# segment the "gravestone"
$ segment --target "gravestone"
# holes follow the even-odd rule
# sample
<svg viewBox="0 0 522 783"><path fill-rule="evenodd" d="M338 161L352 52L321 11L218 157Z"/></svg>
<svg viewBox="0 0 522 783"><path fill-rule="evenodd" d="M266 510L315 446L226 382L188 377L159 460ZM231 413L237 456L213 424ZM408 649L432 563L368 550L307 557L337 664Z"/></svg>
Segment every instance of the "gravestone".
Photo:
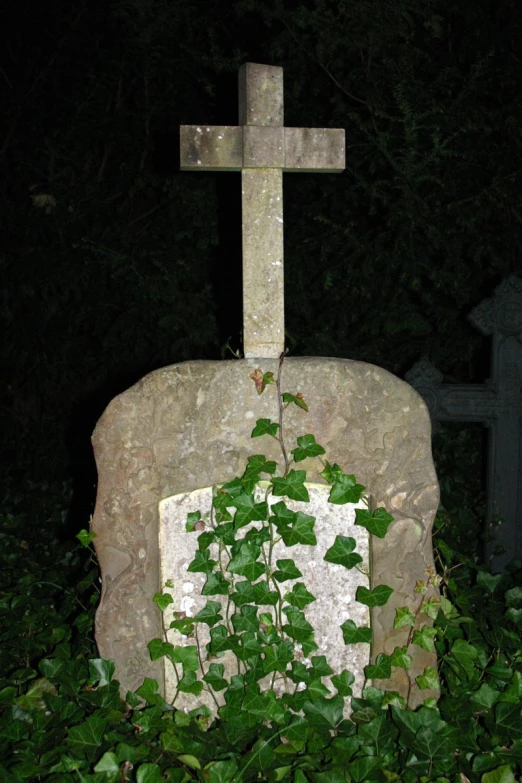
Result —
<svg viewBox="0 0 522 783"><path fill-rule="evenodd" d="M487 531L486 556L494 571L502 571L512 558L522 558L522 279L511 275L496 288L494 296L485 300L470 312L469 320L481 333L492 337L491 360L491 379L484 384L444 384L442 374L426 359L420 360L404 377L425 398L435 429L439 421L457 421L482 422L489 430L487 477ZM495 554L498 548L505 550L502 554Z"/></svg>
<svg viewBox="0 0 522 783"><path fill-rule="evenodd" d="M242 473L248 457L262 450L269 459L281 459L273 438L261 445L249 437L256 419L277 417L277 402L270 389L259 397L250 376L258 368L276 373L284 346L282 213L281 182L282 171L338 171L344 167L344 131L325 129L290 129L283 126L283 88L282 69L248 63L240 72L240 126L220 128L199 125L181 129L181 161L183 168L240 169L243 189L244 313L245 359L233 361L191 361L156 370L109 404L92 435L99 479L96 506L92 524L102 575L102 595L96 618L96 638L101 656L114 660L123 691L137 688L146 676L156 678L165 694L165 672L161 662L151 662L146 645L150 639L163 636L161 618L151 598L162 586L161 567L168 568L166 547L160 548L160 512L168 499L221 484ZM374 506L384 506L395 518L385 539L371 538L371 585L386 584L395 590L387 605L372 610L372 657L405 644L409 629L392 629L396 606L418 607L414 586L434 572L430 530L438 503L438 487L432 460L429 416L422 398L408 385L379 367L343 359L317 358L288 358L284 359L283 390L302 393L311 409L307 415L292 405L285 415L287 443L308 432L315 434L330 459L365 485ZM412 687L404 670L394 668L391 680L378 683L407 695ZM410 675L412 679L434 663L434 656L417 646ZM319 458L304 461L310 483L323 483ZM162 511L172 549L181 544L170 514ZM409 703L419 703L430 693L414 688ZM169 574L183 584L186 574Z"/></svg>

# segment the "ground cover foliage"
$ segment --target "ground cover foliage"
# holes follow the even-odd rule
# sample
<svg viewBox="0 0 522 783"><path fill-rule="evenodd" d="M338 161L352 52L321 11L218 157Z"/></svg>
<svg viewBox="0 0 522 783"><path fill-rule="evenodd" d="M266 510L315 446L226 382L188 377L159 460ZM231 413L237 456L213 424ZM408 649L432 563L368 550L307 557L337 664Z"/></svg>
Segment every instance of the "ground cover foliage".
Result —
<svg viewBox="0 0 522 783"><path fill-rule="evenodd" d="M0 777L5 782L44 781L51 783L163 783L270 781L277 783L346 783L362 781L420 783L511 783L522 779L522 563L515 563L505 575L494 575L439 537L462 506L440 510L435 541L439 576L430 576L440 587L443 600L423 599L429 583L418 583L419 607L434 623L424 624L404 608L397 610L396 626L412 626L407 646L378 657L365 671L374 681L359 698L351 697L351 718L343 719L343 697L350 697L353 679L346 670L331 679L337 693L329 695L322 681L331 671L324 656L314 656L313 634L301 610L313 597L305 590L292 589L292 606L283 607L289 636L300 643L312 662L292 664L293 675L307 686L279 699L272 694L259 695L247 675L257 664L248 655L246 674L224 681L221 665L212 662L203 680L217 692L228 686L219 720L213 722L206 707L185 714L164 701L154 680L147 679L137 691L121 697L112 662L97 658L93 637L94 612L99 596L98 570L88 548L91 536L85 531L77 537L88 547L62 542L68 487L27 486L35 502L29 512L26 497L7 493L1 516L0 537ZM262 474L274 475L276 464L259 455L251 458L242 477L230 482L216 498L217 525L206 529L199 511L189 513L186 528L200 532L195 560L197 569L204 560L211 596L221 593L226 577L210 565L208 545L218 537L232 546L228 572L256 581L264 567L251 556L270 536L269 527L254 528L236 545L229 538L237 523L228 521L230 506L242 517L237 527L259 518L261 503L246 503ZM440 683L440 699L427 698L416 711L409 708L404 697L378 689L379 679L389 677L391 665L408 669L411 643L438 654L438 671L428 667L417 679L418 687L432 689ZM265 651L269 671L283 671L291 661L278 653L290 643L279 638L266 615L255 618L247 592L237 586L236 613L231 617L236 635L214 634L211 644L230 644L241 636L258 645L261 638L279 657L274 670ZM270 479L276 495L306 499L304 471L293 470L293 463L325 452L312 435L305 435L291 451L283 450L285 468L282 477ZM203 684L197 680L198 657L190 646L179 648L158 638L148 644L153 658L164 654L182 667L179 689L199 695ZM279 501L275 526L294 543L313 543L313 517L289 513ZM331 502L354 502L364 489L338 467L325 461L324 477L331 486ZM348 540L339 535L325 558L351 569L361 561ZM362 512L363 523L374 535L384 536L391 519L380 510ZM215 627L221 606L211 599L195 620ZM277 436L280 423L259 419L251 436ZM274 574L275 599L291 568L291 560L282 560ZM383 604L390 589L382 585L365 592L364 602ZM194 621L178 615L174 627L192 635ZM345 642L356 642L364 631L344 624ZM302 396L285 393L282 401L307 409ZM169 605L167 591L150 598L163 610ZM272 379L258 372L255 384L270 383ZM34 513L39 515L41 535L35 535ZM267 604L271 587L254 603ZM264 672L255 671L254 685Z"/></svg>

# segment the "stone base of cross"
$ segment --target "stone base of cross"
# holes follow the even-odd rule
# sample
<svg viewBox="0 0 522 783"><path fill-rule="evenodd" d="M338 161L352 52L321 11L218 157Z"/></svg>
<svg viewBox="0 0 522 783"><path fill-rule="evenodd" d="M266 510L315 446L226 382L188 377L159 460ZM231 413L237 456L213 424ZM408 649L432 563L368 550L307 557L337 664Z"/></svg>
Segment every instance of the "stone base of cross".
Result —
<svg viewBox="0 0 522 783"><path fill-rule="evenodd" d="M283 68L249 63L241 67L239 74L239 126L214 126L200 125L180 126L180 161L182 170L219 171L241 171L242 183L243 295L243 337L245 357L278 358L284 349L283 205L282 172L342 172L345 167L345 134L344 129L284 128L283 107Z"/></svg>

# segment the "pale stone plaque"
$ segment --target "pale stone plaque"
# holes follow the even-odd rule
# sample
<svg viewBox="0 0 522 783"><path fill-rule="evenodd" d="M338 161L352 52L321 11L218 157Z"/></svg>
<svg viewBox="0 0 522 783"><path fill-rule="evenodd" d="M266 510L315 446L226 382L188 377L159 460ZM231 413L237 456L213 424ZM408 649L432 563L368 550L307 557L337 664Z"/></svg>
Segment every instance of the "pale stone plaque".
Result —
<svg viewBox="0 0 522 783"><path fill-rule="evenodd" d="M360 696L364 680L364 668L370 661L370 645L365 643L345 645L340 625L350 619L358 626L370 626L369 608L354 599L358 586L370 587L369 537L366 528L355 525L355 508L367 508L367 501L363 499L357 504L336 505L328 502L330 486L307 483L311 502L307 503L293 501L285 497L269 497L270 506L282 500L293 511L301 511L316 518L314 530L318 543L313 546L299 545L288 547L281 541L275 546L273 562L278 559L292 559L302 574L301 579L285 581L279 585L283 595L291 591L295 582L303 582L317 600L304 609L305 617L313 627L318 648L311 656L325 655L335 675L347 668L355 677L353 693ZM212 486L163 499L159 505L159 531L161 576L163 585L169 580L175 585L169 590L174 600L165 613L165 626L169 626L175 611L185 612L191 618L203 608L208 600L219 601L226 607L226 596L201 596L206 579L205 573L188 573L187 568L196 551L198 533L185 531L187 513L199 510L204 517L211 507L213 491ZM362 563L351 569L324 561L324 555L333 544L337 535L354 538L356 542L355 550L362 558ZM199 697L179 692L175 702L176 707L191 709L203 703L215 711L216 706L210 695L204 691ZM165 697L170 703L176 695L176 680L173 664L164 658ZM225 664L225 679L237 672L237 663L232 653L228 652L217 662ZM178 630L169 630L167 639L175 645L194 645L196 640L183 636ZM198 627L198 640L205 660L205 645L210 639L208 626L202 623ZM260 684L280 694L285 688L281 674L274 684L270 675ZM238 537L242 538L252 525L240 528ZM212 559L217 559L217 545L210 547ZM322 681L336 693L326 676ZM215 696L223 704L223 691ZM271 607L260 607L259 612L271 611ZM292 689L296 686L289 680L288 684ZM303 658L303 663L309 664L309 659ZM237 577L236 582L245 578Z"/></svg>

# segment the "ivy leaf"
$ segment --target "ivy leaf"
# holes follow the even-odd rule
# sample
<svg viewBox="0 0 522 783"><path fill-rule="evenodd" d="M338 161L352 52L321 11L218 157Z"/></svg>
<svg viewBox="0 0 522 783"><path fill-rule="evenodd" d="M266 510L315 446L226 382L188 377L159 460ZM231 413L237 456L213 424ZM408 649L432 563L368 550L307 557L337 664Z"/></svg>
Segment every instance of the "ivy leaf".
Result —
<svg viewBox="0 0 522 783"><path fill-rule="evenodd" d="M340 627L342 631L345 644L354 644L363 642L366 643L370 643L372 638L372 632L370 627L357 627L354 621L347 619Z"/></svg>
<svg viewBox="0 0 522 783"><path fill-rule="evenodd" d="M272 480L273 487L272 494L275 496L285 496L298 501L309 502L309 494L307 489L304 485L306 478L306 472L302 470L295 470L291 469L286 477L274 477Z"/></svg>
<svg viewBox="0 0 522 783"><path fill-rule="evenodd" d="M340 505L350 503L358 503L364 491L365 487L357 483L354 475L341 474L336 477L328 498L329 502Z"/></svg>
<svg viewBox="0 0 522 783"><path fill-rule="evenodd" d="M279 531L284 542L287 547L291 547L297 544L309 545L313 546L317 544L317 539L313 530L316 521L315 517L311 516L299 511L291 527L286 528L281 526Z"/></svg>
<svg viewBox="0 0 522 783"><path fill-rule="evenodd" d="M95 538L96 538L97 534L93 532L87 531L86 529L82 529L76 536L80 543L84 547L88 547Z"/></svg>
<svg viewBox="0 0 522 783"><path fill-rule="evenodd" d="M320 679L312 679L308 685L306 691L306 695L313 702L317 701L318 698L327 696L330 694L330 690L324 685L322 683Z"/></svg>
<svg viewBox="0 0 522 783"><path fill-rule="evenodd" d="M241 479L244 486L247 492L252 492L256 484L260 479L260 474L265 473L271 475L276 472L277 466L275 461L267 461L265 455L254 455L249 457L248 456L247 466Z"/></svg>
<svg viewBox="0 0 522 783"><path fill-rule="evenodd" d="M325 463L325 467L320 475L326 480L328 484L334 484L337 479L344 473L341 468L337 463L331 464L326 459Z"/></svg>
<svg viewBox="0 0 522 783"><path fill-rule="evenodd" d="M438 690L440 686L438 678L437 670L431 667L425 667L423 674L416 677L416 682L420 690L421 689L429 689Z"/></svg>
<svg viewBox="0 0 522 783"><path fill-rule="evenodd" d="M308 434L297 438L298 447L291 451L294 457L295 462L299 462L310 457L314 457L325 454L325 449L317 443L314 435Z"/></svg>
<svg viewBox="0 0 522 783"><path fill-rule="evenodd" d="M504 578L504 574L498 574L494 575L485 570L479 570L477 573L477 585L481 587L491 593L493 593L498 585L502 580Z"/></svg>
<svg viewBox="0 0 522 783"><path fill-rule="evenodd" d="M188 671L178 683L177 686L178 690L182 692L192 694L198 696L201 692L203 688L203 683L197 680L197 676L195 671Z"/></svg>
<svg viewBox="0 0 522 783"><path fill-rule="evenodd" d="M257 368L249 377L254 381L257 393L260 395L262 394L267 385L275 384L274 373L272 372L263 373L261 369Z"/></svg>
<svg viewBox="0 0 522 783"><path fill-rule="evenodd" d="M236 582L236 592L231 594L231 600L238 606L245 604L254 602L255 596L253 585L248 581Z"/></svg>
<svg viewBox="0 0 522 783"><path fill-rule="evenodd" d="M355 539L337 534L333 545L327 551L324 556L325 561L337 564L342 565L348 569L350 569L362 562L362 558L359 554L354 552L356 545Z"/></svg>
<svg viewBox="0 0 522 783"><path fill-rule="evenodd" d="M249 605L242 605L239 614L233 614L231 620L235 631L238 632L246 631L255 632L259 629L259 620L257 616L258 607Z"/></svg>
<svg viewBox="0 0 522 783"><path fill-rule="evenodd" d="M297 516L296 512L289 509L283 501L280 501L271 507L271 511L273 515L269 521L277 527L281 526L286 527L292 525Z"/></svg>
<svg viewBox="0 0 522 783"><path fill-rule="evenodd" d="M227 595L230 587L230 582L224 578L220 572L207 574L207 579L202 589L202 595Z"/></svg>
<svg viewBox="0 0 522 783"><path fill-rule="evenodd" d="M265 570L264 564L256 561L261 551L257 547L247 542L241 544L238 554L230 560L226 569L232 573L236 573L252 582L258 579Z"/></svg>
<svg viewBox="0 0 522 783"><path fill-rule="evenodd" d="M302 576L302 574L296 566L292 559L281 559L276 561L277 568L280 569L273 573L274 579L279 582L283 582L289 580L298 578Z"/></svg>
<svg viewBox="0 0 522 783"><path fill-rule="evenodd" d="M287 618L288 622L282 629L286 632L288 636L298 642L304 642L313 638L313 628L310 623L306 620L304 613L291 607L284 607L283 610Z"/></svg>
<svg viewBox="0 0 522 783"><path fill-rule="evenodd" d="M396 609L394 623L393 627L396 629L403 627L413 627L415 624L415 616L408 607L404 606Z"/></svg>
<svg viewBox="0 0 522 783"><path fill-rule="evenodd" d="M265 674L276 671L285 673L289 663L293 660L294 654L294 645L289 640L284 640L277 644L264 647L264 655L263 670Z"/></svg>
<svg viewBox="0 0 522 783"><path fill-rule="evenodd" d="M155 661L171 652L173 647L172 643L157 639L153 639L147 643L147 648L152 661Z"/></svg>
<svg viewBox="0 0 522 783"><path fill-rule="evenodd" d="M341 671L338 675L334 675L331 679L332 684L342 697L352 696L352 685L355 681L355 676L347 669Z"/></svg>
<svg viewBox="0 0 522 783"><path fill-rule="evenodd" d="M393 592L393 589L386 585L378 585L372 591L363 586L358 586L356 593L356 600L370 607L381 606L385 605Z"/></svg>
<svg viewBox="0 0 522 783"><path fill-rule="evenodd" d="M391 675L391 656L381 653L377 656L375 664L367 665L364 669L365 677L368 679L388 679Z"/></svg>
<svg viewBox="0 0 522 783"><path fill-rule="evenodd" d="M224 619L220 613L222 606L218 601L207 601L206 605L194 616L194 622L199 622L204 623L211 627L212 627Z"/></svg>
<svg viewBox="0 0 522 783"><path fill-rule="evenodd" d="M269 419L265 418L257 419L256 425L253 430L251 434L251 438L258 437L265 435L269 435L275 437L277 436L277 431L280 425L274 422Z"/></svg>
<svg viewBox="0 0 522 783"><path fill-rule="evenodd" d="M184 612L175 612L176 619L171 622L169 628L177 630L182 634L186 636L190 635L194 630L194 619L186 616Z"/></svg>
<svg viewBox="0 0 522 783"><path fill-rule="evenodd" d="M304 609L309 604L315 601L316 599L307 589L304 583L300 582L293 586L292 591L285 594L285 600L293 606L299 609Z"/></svg>
<svg viewBox="0 0 522 783"><path fill-rule="evenodd" d="M311 676L315 676L317 678L325 677L333 674L333 670L330 666L327 661L326 656L322 655L317 656L313 656L311 659Z"/></svg>
<svg viewBox="0 0 522 783"><path fill-rule="evenodd" d="M216 655L227 650L231 649L230 639L227 628L223 625L220 625L210 629L210 642L205 646L210 655Z"/></svg>
<svg viewBox="0 0 522 783"><path fill-rule="evenodd" d="M396 647L393 652L391 656L391 665L394 667L401 668L409 672L413 660L411 655L406 652L408 648L405 646L403 647Z"/></svg>
<svg viewBox="0 0 522 783"><path fill-rule="evenodd" d="M435 647L434 640L437 633L436 629L432 628L428 626L424 626L421 630L413 632L412 643L430 652L435 652Z"/></svg>
<svg viewBox="0 0 522 783"><path fill-rule="evenodd" d="M322 697L313 702L307 700L303 705L303 710L309 721L310 725L325 729L335 728L343 718L344 700L340 693L329 699Z"/></svg>
<svg viewBox="0 0 522 783"><path fill-rule="evenodd" d="M302 393L299 392L295 395L285 392L282 396L283 402L288 405L293 403L303 410L308 412L308 407L303 397Z"/></svg>
<svg viewBox="0 0 522 783"><path fill-rule="evenodd" d="M155 593L153 597L153 601L158 607L162 612L171 604L173 603L173 598L171 594L167 593Z"/></svg>
<svg viewBox="0 0 522 783"><path fill-rule="evenodd" d="M194 645L184 646L177 646L171 645L172 648L166 656L174 663L183 665L184 674L189 671L197 671L199 668L198 647Z"/></svg>
<svg viewBox="0 0 522 783"><path fill-rule="evenodd" d="M270 605L274 606L278 603L279 597L279 593L276 591L271 591L268 584L264 581L256 583L253 587L253 600L258 606L263 605Z"/></svg>
<svg viewBox="0 0 522 783"><path fill-rule="evenodd" d="M372 534L380 538L384 538L390 525L393 523L393 517L382 507L377 509L372 513L367 509L355 509L356 519L355 524L364 527Z"/></svg>
<svg viewBox="0 0 522 783"><path fill-rule="evenodd" d="M212 687L214 691L219 692L229 685L224 676L224 665L222 664L210 663L208 671L203 677L203 680Z"/></svg>
<svg viewBox="0 0 522 783"><path fill-rule="evenodd" d="M256 503L253 495L244 493L233 500L233 506L237 509L234 518L234 526L235 530L249 524L254 521L262 521L266 519L268 515L268 506L266 502Z"/></svg>
<svg viewBox="0 0 522 783"><path fill-rule="evenodd" d="M89 716L86 720L79 724L68 729L67 736L68 742L81 747L83 751L89 752L97 748L101 745L103 737L107 727L107 721L98 716Z"/></svg>
<svg viewBox="0 0 522 783"><path fill-rule="evenodd" d="M507 605L511 607L518 606L522 605L522 587L517 586L510 589L505 592L505 598Z"/></svg>
<svg viewBox="0 0 522 783"><path fill-rule="evenodd" d="M462 639L456 639L452 646L449 654L462 666L468 677L472 676L474 672L474 662L478 657L478 652L476 647ZM414 634L413 642L419 644L415 640L415 636Z"/></svg>
<svg viewBox="0 0 522 783"><path fill-rule="evenodd" d="M481 783L516 783L516 778L514 777L511 765L508 764L497 767L493 770L482 775L481 779Z"/></svg>
<svg viewBox="0 0 522 783"><path fill-rule="evenodd" d="M209 550L200 551L196 551L194 560L189 565L187 569L188 572L201 572L209 575L217 564L217 561L211 559Z"/></svg>
<svg viewBox="0 0 522 783"><path fill-rule="evenodd" d="M186 532L192 532L197 529L196 527L200 522L204 525L200 511L198 511L187 513L187 520L185 528Z"/></svg>

